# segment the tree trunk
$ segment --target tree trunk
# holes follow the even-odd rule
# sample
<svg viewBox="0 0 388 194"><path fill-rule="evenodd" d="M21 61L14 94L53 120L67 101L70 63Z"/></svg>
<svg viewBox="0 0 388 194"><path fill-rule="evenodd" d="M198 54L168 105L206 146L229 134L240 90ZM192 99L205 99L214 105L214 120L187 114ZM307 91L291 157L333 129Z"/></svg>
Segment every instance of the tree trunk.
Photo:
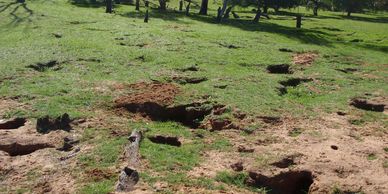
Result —
<svg viewBox="0 0 388 194"><path fill-rule="evenodd" d="M188 5L186 7L186 14L185 12L186 16L189 16L190 7L191 1L188 1Z"/></svg>
<svg viewBox="0 0 388 194"><path fill-rule="evenodd" d="M233 10L231 13L232 13L233 17L237 19L240 18L237 13L236 14Z"/></svg>
<svg viewBox="0 0 388 194"><path fill-rule="evenodd" d="M278 13L279 12L280 6L279 5L275 5L275 8L274 6L275 13Z"/></svg>
<svg viewBox="0 0 388 194"><path fill-rule="evenodd" d="M315 5L313 9L313 12L314 16L318 16L318 6Z"/></svg>
<svg viewBox="0 0 388 194"><path fill-rule="evenodd" d="M149 1L147 0L145 2L145 7L148 8L149 6Z"/></svg>
<svg viewBox="0 0 388 194"><path fill-rule="evenodd" d="M147 23L148 23L149 15L148 9L147 8L145 15L144 22Z"/></svg>
<svg viewBox="0 0 388 194"><path fill-rule="evenodd" d="M299 14L296 18L296 28L301 28L302 22L302 18Z"/></svg>
<svg viewBox="0 0 388 194"><path fill-rule="evenodd" d="M319 0L313 0L313 6L314 4L313 11L314 16L318 16L319 2Z"/></svg>
<svg viewBox="0 0 388 194"><path fill-rule="evenodd" d="M217 19L216 17L217 22L220 22L221 20L222 15L221 14L221 7L219 7L217 11Z"/></svg>
<svg viewBox="0 0 388 194"><path fill-rule="evenodd" d="M128 138L129 142L129 144L125 146L124 155L124 156L127 161L127 165L122 171L120 174L118 182L116 185L116 191L121 192L129 192L134 190L134 186L136 185L139 180L139 174L135 169L138 167L140 159L139 148L140 143L142 138L142 135L140 131L134 130ZM148 14L148 9L147 12Z"/></svg>
<svg viewBox="0 0 388 194"><path fill-rule="evenodd" d="M222 22L222 17L224 14L227 7L228 0L223 0L223 5L218 14L217 20L219 21L217 22Z"/></svg>
<svg viewBox="0 0 388 194"><path fill-rule="evenodd" d="M353 5L349 4L347 10L346 9L347 13L347 16L350 17L352 12L352 6Z"/></svg>
<svg viewBox="0 0 388 194"><path fill-rule="evenodd" d="M140 0L136 0L135 5L136 6L135 10L139 11L140 9Z"/></svg>
<svg viewBox="0 0 388 194"><path fill-rule="evenodd" d="M233 7L228 7L225 12L225 13L223 17L224 19L228 19L231 11Z"/></svg>
<svg viewBox="0 0 388 194"><path fill-rule="evenodd" d="M159 0L160 8L159 6L160 10L164 10L162 11L166 10L166 0Z"/></svg>
<svg viewBox="0 0 388 194"><path fill-rule="evenodd" d="M106 13L112 13L112 0L106 0Z"/></svg>
<svg viewBox="0 0 388 194"><path fill-rule="evenodd" d="M208 0L202 0L201 5L200 11L199 14L202 15L207 15L208 5Z"/></svg>
<svg viewBox="0 0 388 194"><path fill-rule="evenodd" d="M121 3L120 0L115 0L115 4L120 4Z"/></svg>
<svg viewBox="0 0 388 194"><path fill-rule="evenodd" d="M258 23L260 19L261 15L261 10L260 7L257 11L257 12L253 20L253 23Z"/></svg>
<svg viewBox="0 0 388 194"><path fill-rule="evenodd" d="M25 3L25 0L17 0L18 3Z"/></svg>
<svg viewBox="0 0 388 194"><path fill-rule="evenodd" d="M264 0L263 11L263 13L267 14L268 12L268 0Z"/></svg>
<svg viewBox="0 0 388 194"><path fill-rule="evenodd" d="M258 23L260 19L261 15L260 2L261 1L258 1L257 12L253 20L253 23Z"/></svg>
<svg viewBox="0 0 388 194"><path fill-rule="evenodd" d="M183 0L180 0L179 3L179 11L182 11L183 9Z"/></svg>

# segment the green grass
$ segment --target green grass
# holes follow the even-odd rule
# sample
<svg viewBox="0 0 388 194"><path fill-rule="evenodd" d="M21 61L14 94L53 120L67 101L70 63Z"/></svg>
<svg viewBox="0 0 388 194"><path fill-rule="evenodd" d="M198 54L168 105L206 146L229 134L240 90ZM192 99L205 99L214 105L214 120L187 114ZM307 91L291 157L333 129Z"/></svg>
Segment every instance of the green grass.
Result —
<svg viewBox="0 0 388 194"><path fill-rule="evenodd" d="M248 180L248 174L244 173L234 173L223 171L217 173L215 180L221 182L225 183L229 185L233 185L238 187L241 188L247 189L255 192L262 193L266 193L266 189L264 188L257 188L249 186L246 183L247 178Z"/></svg>
<svg viewBox="0 0 388 194"><path fill-rule="evenodd" d="M290 115L301 118L318 116L321 112L333 113L343 110L356 118L349 122L361 126L376 121L381 127L378 132L382 134L387 132L387 118L385 114L355 109L349 106L349 99L369 93L378 96L388 96L387 71L388 25L379 21L378 17L387 17L386 13L372 15L366 14L356 14L349 18L338 12L320 12L320 17L314 17L303 9L295 10L283 10L282 15L272 15L270 20L262 19L259 24L252 24L249 18L230 19L221 24L216 24L214 18L218 5L210 1L209 16L198 16L194 7L189 17L173 11L161 12L155 9L150 10L150 20L149 24L143 23L144 7L137 13L132 5L117 5L115 14L104 14L104 5L62 0L47 1L37 0L27 0L26 4L13 4L11 0L0 1L0 97L16 99L30 108L24 109L19 107L7 112L4 117L25 116L29 118L37 118L44 115L59 116L66 112L73 118L92 117L97 109L111 109L115 98L121 95L110 86L116 83L133 83L141 81L159 80L164 81L177 74L192 77L207 77L208 81L197 84L181 85L182 94L176 98L177 103L188 103L208 95L211 101L238 108L249 115L273 116ZM156 144L145 138L141 145L141 154L149 165L148 172L142 172L142 178L150 182L165 180L174 185L185 184L211 189L220 189L212 179L189 179L186 173L201 162L201 153L208 150L229 151L232 145L227 139L203 130L192 132L182 125L172 122L130 122L123 126L128 133L133 129L147 128L146 136L158 134L176 136L184 140L181 147ZM111 137L108 129L92 126L83 132L82 143L93 145L93 150L77 158L85 169L78 169L80 173L88 169L97 168L103 169L119 165L118 159L127 140L123 137ZM272 74L266 73L266 66L271 64L292 63L292 53L280 52L279 48L286 48L298 52L316 51L320 57L310 66L291 65L295 71L293 75ZM80 191L84 193L104 193L113 191L114 179L85 183ZM288 88L288 93L282 96L278 95L279 82L292 77L314 77L314 81ZM245 188L241 180L247 175L221 173L216 180ZM40 73L26 66L57 60L59 69L49 68ZM299 11L304 14L303 29L296 29L293 14ZM250 8L235 7L235 11L241 16L254 16ZM182 73L176 69L198 64L200 71ZM248 138L261 124L252 124L243 135ZM265 165L269 159L265 155L257 157L257 165ZM357 72L345 74L335 69L356 68ZM196 133L214 139L211 144L205 143ZM288 135L298 137L304 130L294 130ZM178 1L170 1L169 8L178 7ZM232 118L230 111L220 118ZM262 137L275 142L276 137ZM227 85L225 90L213 86ZM227 45L240 47L232 50ZM62 34L58 39L54 34Z"/></svg>
<svg viewBox="0 0 388 194"><path fill-rule="evenodd" d="M378 159L377 155L372 153L373 154L369 154L367 157L368 160L370 161Z"/></svg>

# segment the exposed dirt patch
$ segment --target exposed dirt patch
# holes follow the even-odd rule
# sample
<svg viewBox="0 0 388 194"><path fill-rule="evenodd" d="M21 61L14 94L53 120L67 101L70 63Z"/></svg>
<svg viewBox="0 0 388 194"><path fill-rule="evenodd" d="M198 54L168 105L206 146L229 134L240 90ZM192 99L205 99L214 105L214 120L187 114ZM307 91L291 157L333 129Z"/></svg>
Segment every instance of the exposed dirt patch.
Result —
<svg viewBox="0 0 388 194"><path fill-rule="evenodd" d="M386 98L377 98L368 100L363 98L355 98L351 100L350 105L351 105L359 109L361 109L369 111L380 112L384 112L388 103L387 104L387 100L384 99Z"/></svg>
<svg viewBox="0 0 388 194"><path fill-rule="evenodd" d="M69 135L69 133L61 130L55 131L45 134L39 134L36 129L35 123L27 120L24 124L16 129L12 130L0 130L0 190L9 193L18 193L21 188L27 188L29 193L75 193L75 177L72 177L73 168L75 170L77 161L73 158L63 161L59 160L60 155L68 153L58 151L54 149L60 147L63 142L63 138ZM0 100L0 116L6 115L10 110L25 109L29 109L29 107L12 100Z"/></svg>
<svg viewBox="0 0 388 194"><path fill-rule="evenodd" d="M100 181L105 179L109 179L115 176L116 176L115 173L110 170L104 169L98 169L94 168L96 169L87 170L86 173L90 179L92 179L94 181Z"/></svg>
<svg viewBox="0 0 388 194"><path fill-rule="evenodd" d="M24 124L25 124L27 120L24 118L13 118L15 119L5 120L0 120L0 129L16 129L22 126L24 126Z"/></svg>
<svg viewBox="0 0 388 194"><path fill-rule="evenodd" d="M118 107L122 107L134 103L139 104L152 103L156 103L162 106L166 106L171 105L174 101L175 97L180 91L176 85L167 83L151 83L142 82L138 83L132 84L127 87L122 85L119 89L124 89L129 88L132 92L132 94L125 96L119 98L114 101Z"/></svg>
<svg viewBox="0 0 388 194"><path fill-rule="evenodd" d="M299 65L311 65L316 59L319 55L317 53L313 52L306 52L304 53L298 53L294 55L293 56L293 63Z"/></svg>
<svg viewBox="0 0 388 194"><path fill-rule="evenodd" d="M154 136L149 136L147 137L151 142L159 144L165 144L173 146L179 147L181 146L181 142L179 141L178 137L173 137L158 135Z"/></svg>
<svg viewBox="0 0 388 194"><path fill-rule="evenodd" d="M307 171L295 171L283 172L279 174L272 176L267 176L259 173L253 172L249 172L249 179L247 183L252 186L261 187L263 186L271 189L271 192L282 194L300 194L309 193L310 186L313 184L314 180L311 171Z"/></svg>
<svg viewBox="0 0 388 194"><path fill-rule="evenodd" d="M173 105L175 97L179 92L179 89L174 84L154 83L137 83L139 84L130 85L130 88L135 91L131 94L116 99L115 102L117 108L124 108L129 112L142 114L142 116L150 118L152 120L165 121L169 120L179 122L190 127L196 128L200 126L202 120L211 113L213 106L210 102L196 102L188 104L178 105Z"/></svg>
<svg viewBox="0 0 388 194"><path fill-rule="evenodd" d="M232 121L228 120L230 119L222 118L216 118L212 119L209 119L210 124L211 128L211 131L223 130L226 129L233 128Z"/></svg>
<svg viewBox="0 0 388 194"><path fill-rule="evenodd" d="M281 118L280 117L264 116L259 116L258 118L262 120L265 123L274 125L279 124L283 123L282 122Z"/></svg>
<svg viewBox="0 0 388 194"><path fill-rule="evenodd" d="M293 73L290 68L290 65L286 64L277 64L275 65L271 65L267 66L267 70L269 73L278 74L291 74Z"/></svg>
<svg viewBox="0 0 388 194"><path fill-rule="evenodd" d="M53 148L54 146L48 143L43 142L27 141L18 141L15 139L10 139L8 140L2 140L2 142L0 144L0 150L6 152L11 156L15 156L26 155L30 154L38 150L48 148Z"/></svg>
<svg viewBox="0 0 388 194"><path fill-rule="evenodd" d="M61 65L60 67L60 62L57 61L57 60L54 60L46 62L38 63L31 65L27 66L27 68L31 68L39 72L43 72L49 69L53 69L54 71L62 69Z"/></svg>
<svg viewBox="0 0 388 194"><path fill-rule="evenodd" d="M66 113L63 114L63 115L53 119L48 116L41 118L40 117L37 121L36 128L39 133L49 133L50 131L57 130L62 130L69 131L72 129L70 125L71 121L71 120L68 114Z"/></svg>
<svg viewBox="0 0 388 194"><path fill-rule="evenodd" d="M239 145L237 150L238 152L249 153L253 153L255 149L253 148L249 148L245 146L241 145Z"/></svg>

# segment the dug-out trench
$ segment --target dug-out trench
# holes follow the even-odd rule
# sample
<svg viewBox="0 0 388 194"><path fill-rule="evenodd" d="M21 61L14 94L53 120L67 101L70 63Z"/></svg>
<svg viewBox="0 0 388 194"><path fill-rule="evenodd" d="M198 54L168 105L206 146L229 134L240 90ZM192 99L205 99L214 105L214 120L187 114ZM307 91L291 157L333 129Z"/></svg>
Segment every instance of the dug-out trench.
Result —
<svg viewBox="0 0 388 194"><path fill-rule="evenodd" d="M171 106L167 106L161 105L155 102L147 102L143 103L127 103L121 106L128 111L134 113L140 113L144 116L148 117L152 120L157 121L174 121L179 122L186 126L194 128L198 128L204 118L212 112L213 106L208 103L192 103L183 105Z"/></svg>
<svg viewBox="0 0 388 194"><path fill-rule="evenodd" d="M270 189L269 193L278 194L305 194L309 192L310 187L314 181L313 178L312 172L305 170L299 171L290 171L281 173L274 176L266 176L259 173L253 172L249 172L249 176L248 185L258 187L266 187Z"/></svg>

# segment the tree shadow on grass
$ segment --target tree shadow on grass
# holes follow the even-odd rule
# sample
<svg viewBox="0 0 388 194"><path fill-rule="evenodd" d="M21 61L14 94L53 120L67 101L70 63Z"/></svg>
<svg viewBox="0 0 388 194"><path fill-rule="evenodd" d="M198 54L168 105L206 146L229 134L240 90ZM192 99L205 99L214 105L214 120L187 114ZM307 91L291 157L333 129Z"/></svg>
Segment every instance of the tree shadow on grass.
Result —
<svg viewBox="0 0 388 194"><path fill-rule="evenodd" d="M379 51L384 53L388 53L388 46L381 45L367 44L363 44L361 45L358 46L365 49L375 50L373 51Z"/></svg>
<svg viewBox="0 0 388 194"><path fill-rule="evenodd" d="M334 35L328 33L317 30L309 29L299 29L267 22L252 23L252 20L236 19L232 19L224 20L221 24L216 22L215 17L198 15L199 14L191 14L188 16L181 12L173 11L165 11L153 10L150 14L150 19L155 18L173 21L179 23L189 23L179 19L184 17L188 17L191 19L202 22L217 25L222 25L229 26L241 29L247 31L252 31L273 33L281 35L287 37L291 39L297 40L307 44L313 44L325 46L332 46L331 43L327 38ZM126 12L118 14L125 17L134 17L139 18L144 17L142 12Z"/></svg>
<svg viewBox="0 0 388 194"><path fill-rule="evenodd" d="M350 16L342 15L339 17L342 19L347 19L351 20L360 21L376 23L388 23L388 17L383 17L383 16L371 18L369 17L354 16Z"/></svg>
<svg viewBox="0 0 388 194"><path fill-rule="evenodd" d="M31 17L35 13L29 8L28 7L26 3L11 2L13 3L10 3L3 5L0 6L0 13L7 11L8 9L11 10L9 14L13 18L11 22L7 25L16 25L20 23L25 21L30 22L32 22ZM18 11L21 7L24 12L22 14L18 13ZM15 7L12 6L16 4L16 6ZM26 14L26 15L23 16L23 14ZM11 8L13 7L13 9Z"/></svg>
<svg viewBox="0 0 388 194"><path fill-rule="evenodd" d="M70 3L77 6L82 7L95 8L104 7L105 5L105 1L89 0L69 0Z"/></svg>

